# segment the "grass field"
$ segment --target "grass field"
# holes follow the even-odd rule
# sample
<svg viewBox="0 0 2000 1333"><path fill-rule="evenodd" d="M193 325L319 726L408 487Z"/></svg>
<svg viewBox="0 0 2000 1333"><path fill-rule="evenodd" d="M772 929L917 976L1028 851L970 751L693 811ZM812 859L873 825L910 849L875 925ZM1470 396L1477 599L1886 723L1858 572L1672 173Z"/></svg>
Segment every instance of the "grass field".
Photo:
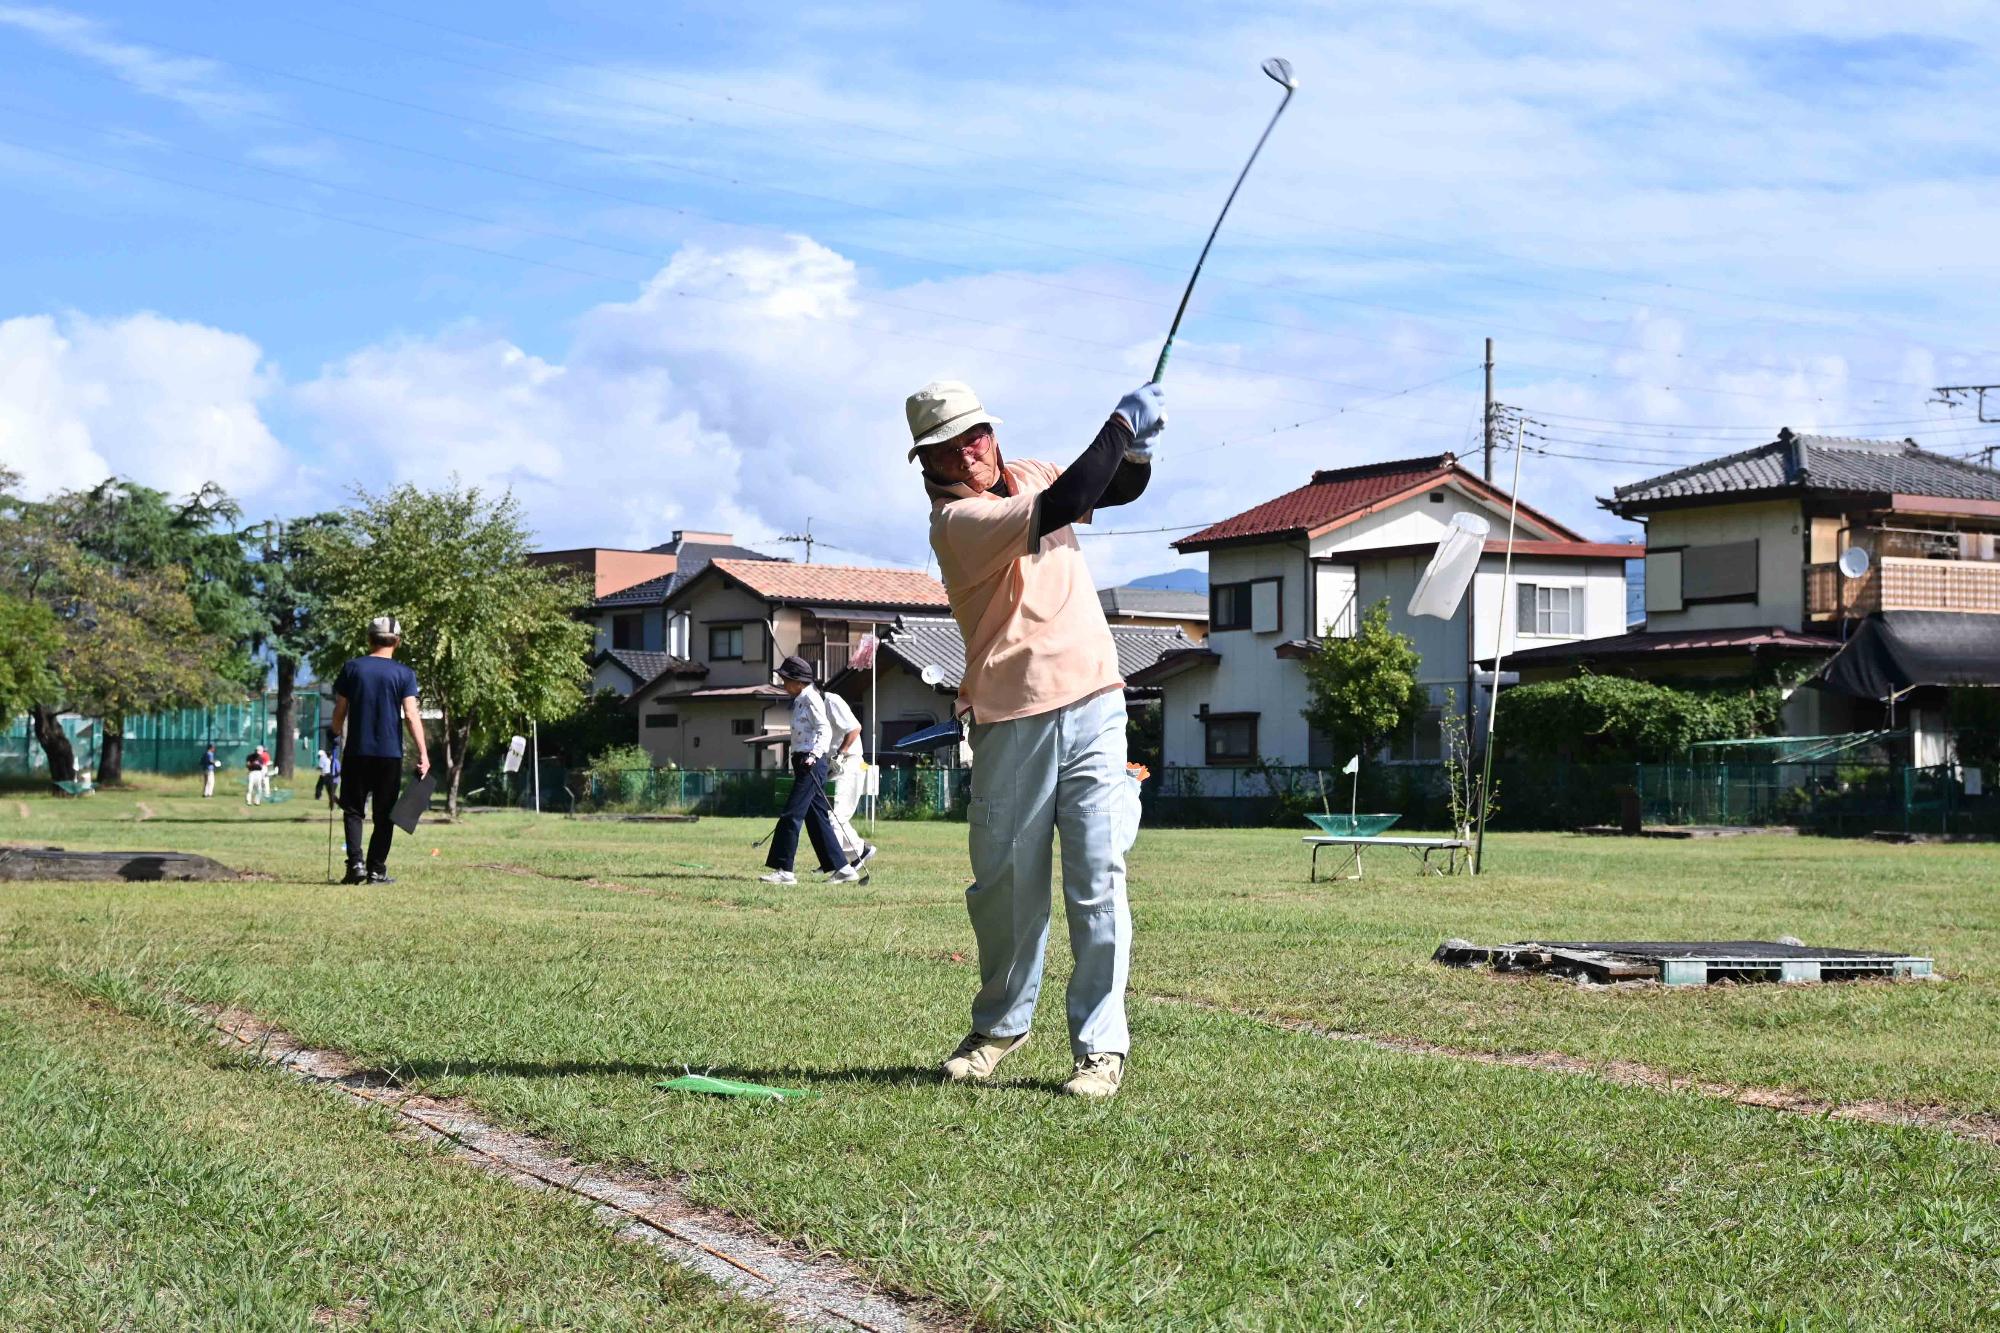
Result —
<svg viewBox="0 0 2000 1333"><path fill-rule="evenodd" d="M203 852L271 879L231 886L4 886L0 896L0 1259L0 1322L9 1327L143 1326L297 1326L326 1309L385 1326L751 1326L759 1317L592 1228L577 1209L473 1175L325 1096L211 1050L134 998L164 991L229 1003L597 1161L681 1179L689 1193L1000 1328L1985 1327L2000 1325L2000 1150L1941 1132L1779 1114L1703 1097L1387 1050L1290 1031L1266 1017L1485 1051L1551 1051L1816 1097L2000 1112L2000 848L1886 846L1778 837L1682 844L1503 834L1489 841L1487 877L1423 881L1384 857L1361 884L1308 885L1297 835L1281 830L1147 832L1134 855L1133 1059L1124 1095L1101 1107L1062 1099L1061 922L1037 1037L988 1089L940 1088L929 1072L962 1033L971 986L962 826L887 824L872 885L777 890L752 882L760 824L629 825L485 814L398 841L394 887L326 887L324 826L302 802L254 810L157 786L76 801L0 796L0 840ZM1945 982L1697 989L1590 989L1451 971L1426 961L1439 939L1772 937L1935 954ZM774 1107L679 1097L651 1085L686 1068L816 1089L820 1099Z"/></svg>

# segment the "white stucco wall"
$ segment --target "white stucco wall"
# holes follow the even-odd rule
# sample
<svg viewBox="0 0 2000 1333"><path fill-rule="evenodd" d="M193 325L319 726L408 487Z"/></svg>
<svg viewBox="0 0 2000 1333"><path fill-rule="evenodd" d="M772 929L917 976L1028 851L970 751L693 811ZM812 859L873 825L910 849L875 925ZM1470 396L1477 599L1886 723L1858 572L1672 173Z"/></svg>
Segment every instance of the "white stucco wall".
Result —
<svg viewBox="0 0 2000 1333"><path fill-rule="evenodd" d="M1455 689L1461 709L1468 703L1471 659L1491 655L1496 631L1505 631L1508 649L1624 632L1625 574L1623 559L1581 560L1518 557L1503 601L1501 555L1485 555L1458 613L1450 620L1410 616L1404 611L1430 556L1425 552L1384 558L1356 557L1360 609L1388 599L1391 628L1410 637L1420 656L1418 680L1437 704L1446 688ZM1222 656L1218 666L1194 668L1163 683L1163 759L1172 766L1202 766L1205 762L1205 734L1199 715L1204 702L1213 713L1259 713L1258 742L1261 755L1274 764L1303 765L1310 761L1310 732L1301 714L1309 698L1301 662L1277 657L1272 648L1298 633L1259 634L1248 631L1213 632L1208 646ZM1523 582L1561 584L1583 588L1585 632L1561 638L1516 634L1517 586ZM1302 582L1297 549L1277 545L1211 553L1212 583L1287 572L1287 625L1291 626L1292 584ZM1477 638L1468 653L1467 619L1472 616Z"/></svg>
<svg viewBox="0 0 2000 1333"><path fill-rule="evenodd" d="M1682 510L1665 510L1650 517L1646 541L1649 550L1711 545L1758 540L1758 570L1757 601L1697 604L1676 612L1649 611L1649 630L1693 629L1774 625L1795 630L1804 628L1804 565L1808 545L1797 501L1772 501Z"/></svg>
<svg viewBox="0 0 2000 1333"><path fill-rule="evenodd" d="M1430 501L1428 492L1386 510L1352 521L1312 541L1312 555L1323 556L1366 549L1418 544L1435 544L1456 515L1466 511L1488 519L1495 536L1505 536L1507 507L1490 505L1446 483L1432 489L1442 493L1442 501ZM1541 539L1557 535L1543 530L1525 514L1518 530L1523 538Z"/></svg>

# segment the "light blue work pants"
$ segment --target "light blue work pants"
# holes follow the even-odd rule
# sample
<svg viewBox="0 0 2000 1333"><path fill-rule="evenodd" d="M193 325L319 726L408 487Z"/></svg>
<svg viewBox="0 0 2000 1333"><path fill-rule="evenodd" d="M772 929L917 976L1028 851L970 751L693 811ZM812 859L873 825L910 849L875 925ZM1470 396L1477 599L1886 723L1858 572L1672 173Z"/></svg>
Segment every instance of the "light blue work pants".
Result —
<svg viewBox="0 0 2000 1333"><path fill-rule="evenodd" d="M1063 890L1074 968L1066 996L1069 1032L1075 1056L1130 1049L1124 1000L1132 930L1125 883L1125 854L1136 831L1137 786L1126 774L1126 710L1122 690L1114 690L1049 713L972 727L972 796L968 813L970 857L976 881L967 891L967 904L978 947L981 983L972 1005L973 1031L1007 1037L1028 1031L1041 985L1051 906L1052 840L1061 833Z"/></svg>

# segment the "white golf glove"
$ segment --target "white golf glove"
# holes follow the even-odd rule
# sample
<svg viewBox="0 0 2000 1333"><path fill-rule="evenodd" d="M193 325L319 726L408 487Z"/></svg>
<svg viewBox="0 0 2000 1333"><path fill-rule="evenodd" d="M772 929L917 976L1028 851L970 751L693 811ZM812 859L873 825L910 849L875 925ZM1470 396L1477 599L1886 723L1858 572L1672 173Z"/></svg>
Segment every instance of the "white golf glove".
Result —
<svg viewBox="0 0 2000 1333"><path fill-rule="evenodd" d="M1151 448L1154 440L1163 430L1167 420L1162 387L1157 383L1147 383L1124 396L1113 414L1124 420L1135 438L1125 455L1125 460L1144 465L1151 464Z"/></svg>

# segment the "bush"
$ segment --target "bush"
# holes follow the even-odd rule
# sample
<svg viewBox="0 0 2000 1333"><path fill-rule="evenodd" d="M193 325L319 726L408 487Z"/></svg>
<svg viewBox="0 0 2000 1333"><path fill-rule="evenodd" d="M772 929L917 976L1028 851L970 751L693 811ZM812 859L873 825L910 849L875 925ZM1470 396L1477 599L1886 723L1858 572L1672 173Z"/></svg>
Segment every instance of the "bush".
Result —
<svg viewBox="0 0 2000 1333"><path fill-rule="evenodd" d="M613 746L592 757L585 776L599 804L633 806L644 799L649 786L654 764L651 754L638 744Z"/></svg>
<svg viewBox="0 0 2000 1333"><path fill-rule="evenodd" d="M1560 757L1598 761L1626 759L1655 763L1680 758L1694 742L1776 734L1783 695L1777 684L1680 688L1624 677L1582 675L1575 678L1515 687L1502 695L1500 734L1507 738L1508 748L1537 757Z"/></svg>

